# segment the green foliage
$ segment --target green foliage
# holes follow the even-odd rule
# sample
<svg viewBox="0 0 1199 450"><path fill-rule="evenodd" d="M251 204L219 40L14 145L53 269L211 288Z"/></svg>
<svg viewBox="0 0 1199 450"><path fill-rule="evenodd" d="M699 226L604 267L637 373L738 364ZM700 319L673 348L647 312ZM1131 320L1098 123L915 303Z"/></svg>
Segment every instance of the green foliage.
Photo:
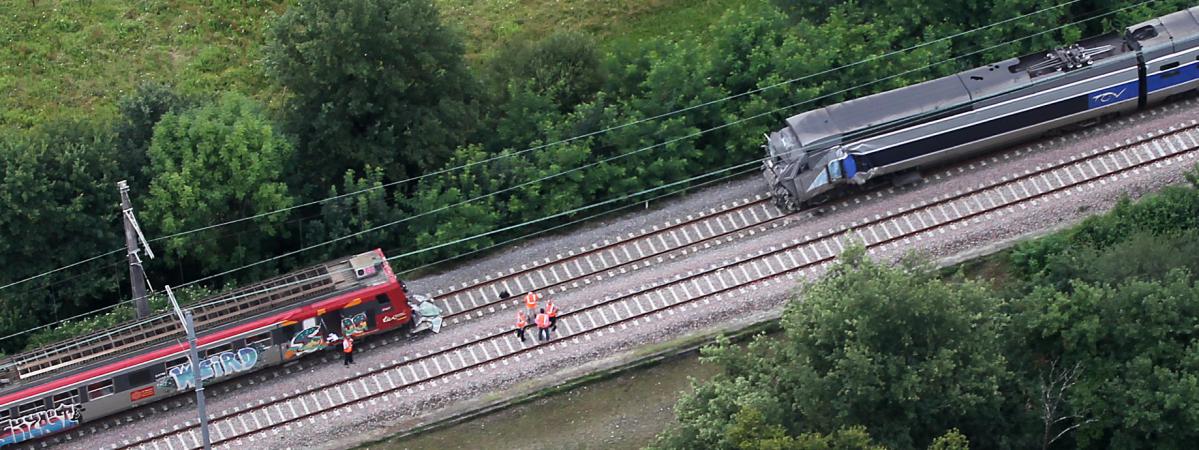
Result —
<svg viewBox="0 0 1199 450"><path fill-rule="evenodd" d="M114 126L114 131L120 154L120 170L128 178L133 192L144 192L149 183L148 176L142 174L148 163L147 151L153 136L154 127L165 113L172 112L179 113L192 106L192 102L181 97L170 85L154 82L144 82L137 86L136 90L118 101L119 118Z"/></svg>
<svg viewBox="0 0 1199 450"><path fill-rule="evenodd" d="M320 218L301 230L301 243L305 246L328 241L380 226L396 220L397 210L389 201L384 185L383 169L367 166L364 175L360 177L352 170L345 173L341 190L334 186L328 193L328 197L335 199L321 204ZM332 259L342 255L381 246L389 246L402 239L391 239L392 233L366 233L350 238L341 240L333 245L323 247L318 251L326 259Z"/></svg>
<svg viewBox="0 0 1199 450"><path fill-rule="evenodd" d="M0 135L0 219L0 268L0 286L107 252L122 243L118 204L116 150L112 135L106 128L89 123L63 120L46 123L28 132ZM103 303L116 291L117 271L104 270L122 261L123 253L100 259L73 272L64 272L0 291L0 335L21 331L55 317L69 316ZM20 339L1 343L6 350L20 349Z"/></svg>
<svg viewBox="0 0 1199 450"><path fill-rule="evenodd" d="M134 320L136 313L131 304L123 304L104 313L73 320L63 322L54 327L41 330L31 334L27 344L25 350L31 350L44 345L105 330ZM180 304L186 306L213 295L215 292L207 288L198 286L190 286L173 290ZM167 312L171 310L169 300L162 291L149 295L151 310L156 313Z"/></svg>
<svg viewBox="0 0 1199 450"><path fill-rule="evenodd" d="M167 235L233 219L256 215L291 206L294 202L283 182L283 162L292 156L291 144L262 113L257 104L239 95L229 94L215 104L179 114L167 113L156 126L149 154L152 179L142 215L145 227L156 235ZM254 233L248 238L222 230L211 230L170 239L161 244L173 265L194 264L206 270L236 266L257 261L276 252L270 238L286 234L282 224L286 216L276 214L254 220L234 228Z"/></svg>
<svg viewBox="0 0 1199 450"><path fill-rule="evenodd" d="M1188 270L1173 270L1160 281L1129 281L1112 287L1078 282L1069 293L1041 288L1017 303L1013 319L1016 335L1023 339L1030 373L1043 372L1046 360L1059 359L1063 365L1078 365L1081 374L1066 398L1062 417L1074 416L1067 424L1078 424L1074 437L1079 448L1190 448L1199 436L1199 335L1199 287Z"/></svg>
<svg viewBox="0 0 1199 450"><path fill-rule="evenodd" d="M995 297L980 284L951 284L932 277L929 270L917 267L889 267L847 253L844 262L804 292L804 301L790 302L783 319L787 345L792 347L801 366L796 369L796 384L787 395L806 424L818 430L828 430L842 423L865 425L880 442L898 448L927 445L944 430L945 424L954 423L989 447L1006 442L1001 389L1011 376L998 343L1004 320Z"/></svg>
<svg viewBox="0 0 1199 450"><path fill-rule="evenodd" d="M368 0L352 2L300 1L290 7L271 28L270 39L265 50L267 70L291 95L286 112L289 125L301 142L296 164L303 181L321 186L331 185L347 170L361 170L368 165L383 168L392 180L409 177L434 168L446 160L452 150L469 134L473 122L470 102L477 85L463 62L463 48L458 36L442 25L437 9L428 0Z"/></svg>
<svg viewBox="0 0 1199 450"><path fill-rule="evenodd" d="M1192 238L1199 228L1199 190L1192 187L1172 186L1137 202L1123 199L1107 214L1091 217L1067 231L1046 238L1020 243L1011 253L1011 263L1021 276L1033 283L1047 283L1059 289L1068 289L1070 281L1076 278L1098 282L1109 276L1115 282L1125 277L1146 276L1164 273L1163 267L1195 267ZM1138 258L1142 265L1121 264L1120 258ZM1118 247L1114 253L1107 252L1113 245ZM1100 254L1109 254L1106 258L1100 258Z"/></svg>
<svg viewBox="0 0 1199 450"><path fill-rule="evenodd" d="M723 344L704 350L708 360L720 364L726 372L681 400L677 409L680 426L666 435L662 442L676 447L738 448L746 433L793 436L811 432L828 433L848 425L864 425L876 441L895 449L929 445L952 423L979 439L985 447L1010 446L1010 417L1001 392L1013 379L999 343L1005 320L996 298L980 284L953 284L934 278L928 269L920 266L891 267L868 260L860 250L851 250L825 278L804 290L803 300L789 303L782 320L785 337L777 341L757 339L744 349Z"/></svg>
<svg viewBox="0 0 1199 450"><path fill-rule="evenodd" d="M286 1L256 0L195 4L171 0L41 1L5 1L0 22L0 92L0 130L27 129L39 124L60 119L109 121L119 116L117 101L135 90L142 82L168 80L187 94L208 96L219 91L236 91L266 100L276 94L262 73L258 48L268 16L284 9ZM226 57L218 61L200 61L202 53L220 52Z"/></svg>
<svg viewBox="0 0 1199 450"><path fill-rule="evenodd" d="M943 435L936 438L928 448L930 450L969 450L969 442L968 438L955 428L948 431Z"/></svg>
<svg viewBox="0 0 1199 450"><path fill-rule="evenodd" d="M494 91L505 92L505 87L546 97L562 112L568 112L579 104L592 99L605 82L605 78L596 42L588 36L574 32L557 32L537 42L517 41L502 49L489 65L491 82Z"/></svg>

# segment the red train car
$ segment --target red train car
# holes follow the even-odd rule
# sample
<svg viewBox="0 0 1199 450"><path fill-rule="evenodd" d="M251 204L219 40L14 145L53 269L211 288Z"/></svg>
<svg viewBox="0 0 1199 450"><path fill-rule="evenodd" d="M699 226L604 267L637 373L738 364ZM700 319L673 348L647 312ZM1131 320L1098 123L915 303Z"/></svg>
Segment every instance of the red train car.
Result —
<svg viewBox="0 0 1199 450"><path fill-rule="evenodd" d="M327 334L363 336L409 325L413 315L404 284L397 279L380 249L270 279L202 300L191 308L196 323L201 377L206 382L224 380L283 363L340 343L325 340ZM99 418L185 392L194 386L183 329L173 313L164 313L9 357L0 364L0 447L67 430Z"/></svg>

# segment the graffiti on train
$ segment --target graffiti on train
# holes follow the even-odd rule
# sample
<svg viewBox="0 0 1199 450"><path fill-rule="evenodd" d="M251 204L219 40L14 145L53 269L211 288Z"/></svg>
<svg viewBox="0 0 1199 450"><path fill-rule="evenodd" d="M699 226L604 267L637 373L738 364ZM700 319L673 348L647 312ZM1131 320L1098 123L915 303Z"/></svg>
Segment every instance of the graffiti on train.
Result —
<svg viewBox="0 0 1199 450"><path fill-rule="evenodd" d="M342 331L344 335L353 336L366 332L368 328L367 317L365 312L361 312L351 317L343 318L342 321Z"/></svg>
<svg viewBox="0 0 1199 450"><path fill-rule="evenodd" d="M232 351L227 351L207 357L199 362L199 366L202 380L206 380L223 377L252 369L257 364L259 357L259 351L251 347L240 348L236 353ZM168 368L167 375L160 383L178 390L184 390L194 387L195 382L190 362Z"/></svg>
<svg viewBox="0 0 1199 450"><path fill-rule="evenodd" d="M29 413L12 418L4 419L3 434L0 434L0 446L19 443L28 440L75 427L81 422L81 410L78 404L71 402L63 402L53 408Z"/></svg>
<svg viewBox="0 0 1199 450"><path fill-rule="evenodd" d="M314 326L306 328L296 333L291 340L284 354L284 359L290 359L326 348L326 343L323 335L321 323L318 323Z"/></svg>

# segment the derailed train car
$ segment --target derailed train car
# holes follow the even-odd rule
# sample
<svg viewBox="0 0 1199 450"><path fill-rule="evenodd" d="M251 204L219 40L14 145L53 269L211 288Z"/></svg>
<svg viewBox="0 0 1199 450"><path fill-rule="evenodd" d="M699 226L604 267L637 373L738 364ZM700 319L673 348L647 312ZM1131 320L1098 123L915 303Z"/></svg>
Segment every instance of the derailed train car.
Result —
<svg viewBox="0 0 1199 450"><path fill-rule="evenodd" d="M809 111L787 118L785 127L768 135L763 171L777 205L790 211L820 204L850 185L860 185L887 175L908 174L895 180L918 179L919 170L970 156L1004 145L1033 138L1056 128L1091 121L1145 107L1173 95L1199 87L1199 6L1128 27L1123 35L1115 33L1085 40L1051 52L1011 59L934 80Z"/></svg>
<svg viewBox="0 0 1199 450"><path fill-rule="evenodd" d="M404 327L413 322L413 308L403 283L397 279L380 249L248 285L201 301L191 308L196 321L200 376L205 382L223 380L284 363L340 343L326 340L327 334L362 336ZM8 357L0 363L0 448L66 430L129 409L192 390L195 384L183 331L174 313L165 313Z"/></svg>

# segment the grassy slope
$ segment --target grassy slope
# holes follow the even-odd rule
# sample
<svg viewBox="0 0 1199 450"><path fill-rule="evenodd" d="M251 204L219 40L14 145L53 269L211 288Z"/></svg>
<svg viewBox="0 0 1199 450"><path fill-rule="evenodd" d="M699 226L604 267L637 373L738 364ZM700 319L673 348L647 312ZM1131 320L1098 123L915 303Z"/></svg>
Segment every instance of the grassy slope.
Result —
<svg viewBox="0 0 1199 450"><path fill-rule="evenodd" d="M744 3L764 2L769 0L436 0L448 22L460 27L467 39L468 53L474 57L488 54L495 48L514 38L541 38L557 30L580 31L597 36L604 46L609 48L652 37L667 35L687 36L695 32L702 32L728 9Z"/></svg>
<svg viewBox="0 0 1199 450"><path fill-rule="evenodd" d="M263 100L269 99L269 86L259 63L258 45L262 40L263 27L272 12L284 10L283 1L221 1L194 2L167 0L0 0L0 93L0 127L26 127L57 117L111 116L115 111L115 101L143 80L151 79L173 83L186 93L202 94L230 90L248 92Z"/></svg>
<svg viewBox="0 0 1199 450"><path fill-rule="evenodd" d="M0 105L0 129L27 128L39 122L62 117L112 117L118 99L144 79L173 83L186 93L208 95L222 91L238 91L270 104L280 97L262 71L259 48L264 40L263 30L273 15L285 10L288 0L212 0L201 2L173 0L0 0ZM580 30L597 36L609 47L663 34L685 35L703 30L729 8L748 0L433 0L441 7L447 23L462 30L472 59L481 58L506 41L518 37L540 37L558 29Z"/></svg>

